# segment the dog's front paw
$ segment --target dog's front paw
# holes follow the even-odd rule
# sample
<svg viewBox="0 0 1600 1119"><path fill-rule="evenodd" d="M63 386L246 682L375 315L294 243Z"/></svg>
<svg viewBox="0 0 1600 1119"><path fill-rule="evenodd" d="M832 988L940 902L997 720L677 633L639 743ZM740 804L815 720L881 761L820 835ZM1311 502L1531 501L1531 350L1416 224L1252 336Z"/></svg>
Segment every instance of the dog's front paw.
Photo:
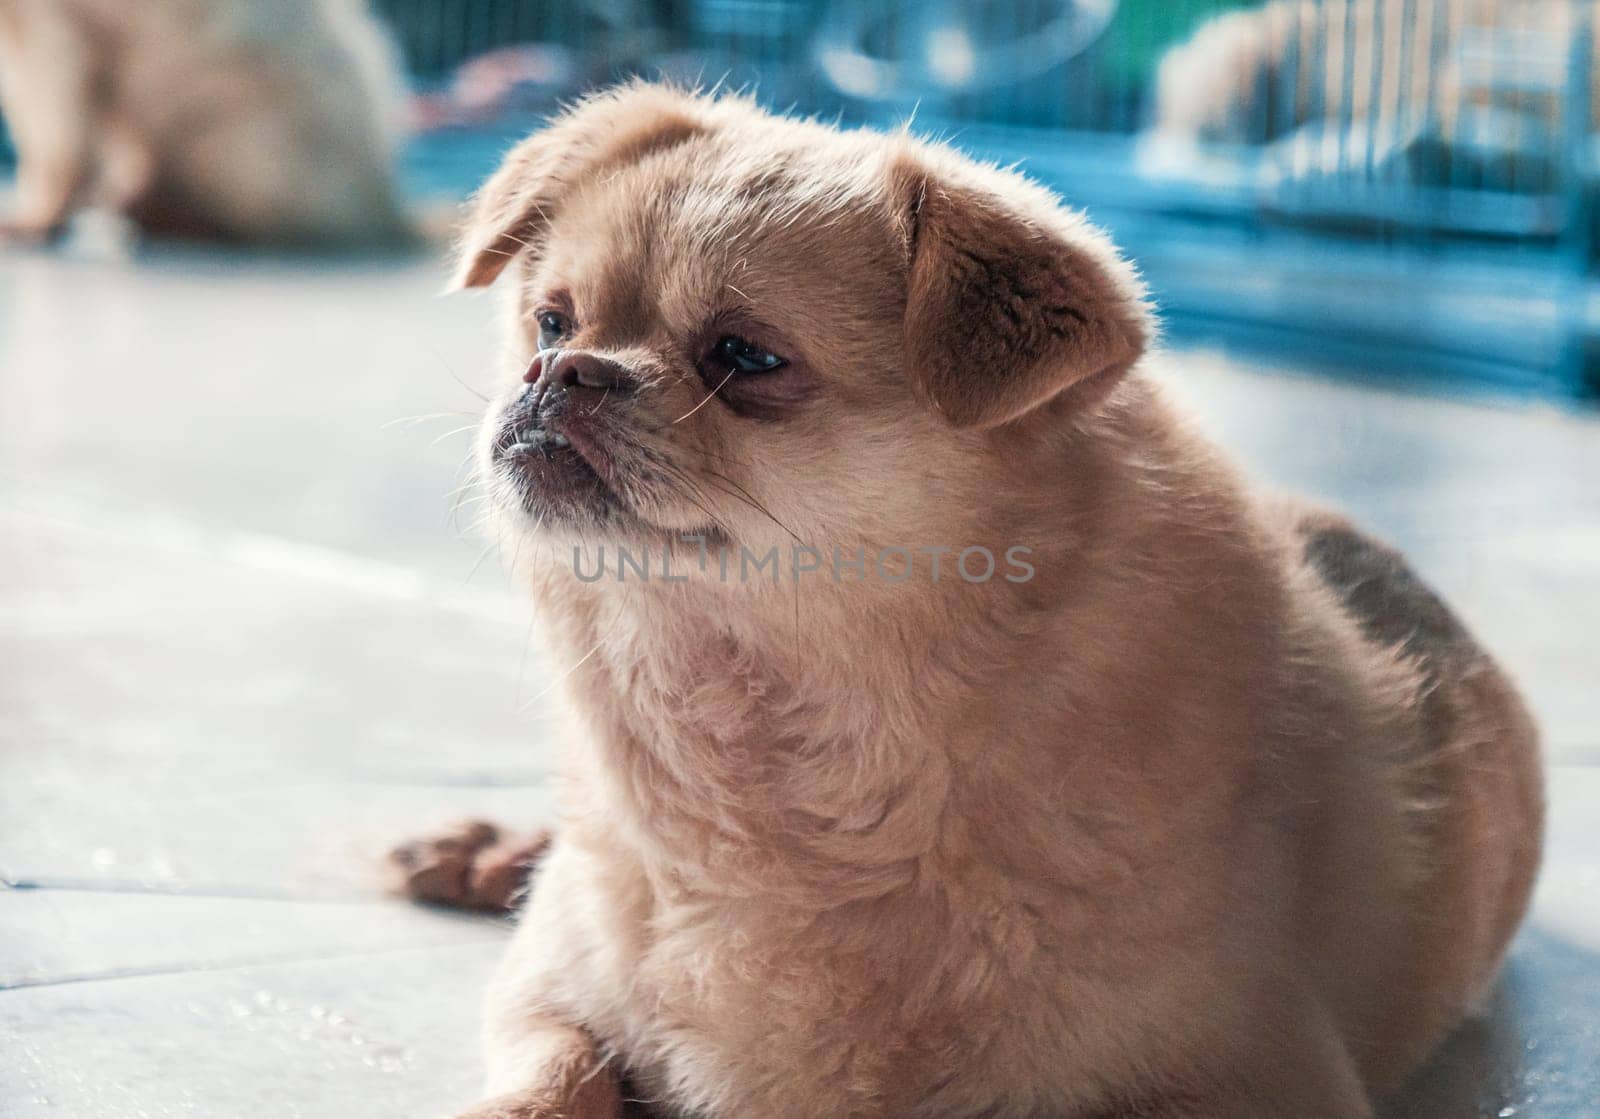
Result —
<svg viewBox="0 0 1600 1119"><path fill-rule="evenodd" d="M398 892L416 901L488 912L508 912L513 909L538 861L551 841L547 830L511 835L487 821L473 820L456 823L440 831L400 845L390 852L389 861L399 875Z"/></svg>

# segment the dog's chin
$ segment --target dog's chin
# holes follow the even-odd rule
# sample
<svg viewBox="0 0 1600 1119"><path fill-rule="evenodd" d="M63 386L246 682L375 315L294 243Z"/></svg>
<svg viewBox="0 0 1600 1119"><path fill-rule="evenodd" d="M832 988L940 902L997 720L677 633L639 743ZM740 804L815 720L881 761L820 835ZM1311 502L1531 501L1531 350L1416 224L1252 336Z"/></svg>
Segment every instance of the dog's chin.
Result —
<svg viewBox="0 0 1600 1119"><path fill-rule="evenodd" d="M528 441L506 440L494 449L494 469L519 510L535 524L551 527L601 527L628 522L634 516L593 466L573 445L560 437L539 433Z"/></svg>

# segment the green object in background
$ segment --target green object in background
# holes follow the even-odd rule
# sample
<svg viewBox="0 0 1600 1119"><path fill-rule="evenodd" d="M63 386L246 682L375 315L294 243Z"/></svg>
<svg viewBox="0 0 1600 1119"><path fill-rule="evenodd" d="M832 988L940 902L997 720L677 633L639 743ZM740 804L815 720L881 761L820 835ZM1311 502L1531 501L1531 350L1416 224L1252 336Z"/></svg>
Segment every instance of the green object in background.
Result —
<svg viewBox="0 0 1600 1119"><path fill-rule="evenodd" d="M1160 58L1170 47L1187 39L1200 24L1224 11L1264 6L1261 0L1122 0L1096 49L1102 58L1101 68L1108 78L1124 86L1138 88L1153 80Z"/></svg>

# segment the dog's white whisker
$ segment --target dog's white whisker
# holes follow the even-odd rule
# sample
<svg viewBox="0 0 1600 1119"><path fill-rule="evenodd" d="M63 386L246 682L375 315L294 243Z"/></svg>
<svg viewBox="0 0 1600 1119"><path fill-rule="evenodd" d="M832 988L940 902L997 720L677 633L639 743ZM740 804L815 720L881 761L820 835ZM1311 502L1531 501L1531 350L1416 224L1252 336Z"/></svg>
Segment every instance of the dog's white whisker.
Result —
<svg viewBox="0 0 1600 1119"><path fill-rule="evenodd" d="M714 398L732 379L735 374L731 370L717 386L698 403L687 412L670 421L670 425L676 425L691 417Z"/></svg>
<svg viewBox="0 0 1600 1119"><path fill-rule="evenodd" d="M412 427L422 423L435 420L469 415L473 413L456 410L398 418L386 422L380 426L379 430L386 430L398 426Z"/></svg>
<svg viewBox="0 0 1600 1119"><path fill-rule="evenodd" d="M430 446L436 446L444 440L466 432L475 430L479 427L479 423L475 423L464 425L435 437L430 443Z"/></svg>

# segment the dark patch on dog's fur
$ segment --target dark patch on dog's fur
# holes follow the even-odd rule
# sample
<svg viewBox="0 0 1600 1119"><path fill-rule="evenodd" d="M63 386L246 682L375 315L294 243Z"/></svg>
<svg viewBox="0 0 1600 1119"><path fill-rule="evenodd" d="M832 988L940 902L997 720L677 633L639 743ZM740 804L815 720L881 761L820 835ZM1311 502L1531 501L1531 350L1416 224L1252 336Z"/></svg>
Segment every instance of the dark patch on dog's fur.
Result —
<svg viewBox="0 0 1600 1119"><path fill-rule="evenodd" d="M1411 570L1400 553L1334 518L1310 518L1301 524L1305 557L1337 593L1371 642L1400 650L1418 664L1431 686L1457 675L1477 651L1473 639L1437 594Z"/></svg>

